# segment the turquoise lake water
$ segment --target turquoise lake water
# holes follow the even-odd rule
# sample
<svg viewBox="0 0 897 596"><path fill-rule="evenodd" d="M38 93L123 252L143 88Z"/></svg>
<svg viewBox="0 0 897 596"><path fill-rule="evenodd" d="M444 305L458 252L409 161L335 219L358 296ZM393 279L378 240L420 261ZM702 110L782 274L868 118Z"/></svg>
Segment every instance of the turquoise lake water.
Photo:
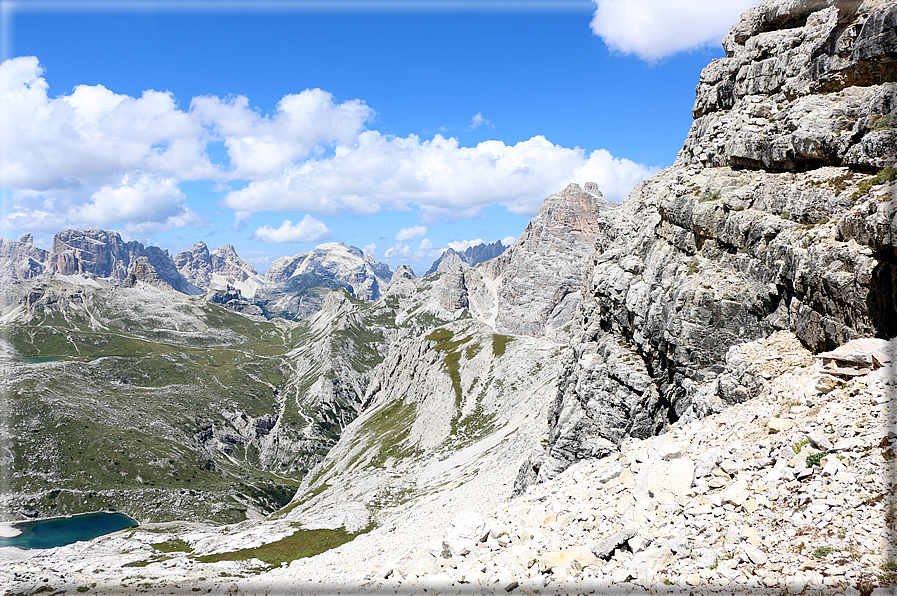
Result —
<svg viewBox="0 0 897 596"><path fill-rule="evenodd" d="M22 532L18 535L13 537L0 537L0 546L11 546L29 549L43 549L66 545L83 540L89 540L112 532L139 525L136 521L126 515L119 513L108 513L103 512L77 515L70 517L56 518L31 522L16 523L14 527Z"/></svg>
<svg viewBox="0 0 897 596"><path fill-rule="evenodd" d="M62 356L46 356L42 357L35 357L23 358L22 361L30 363L38 363L54 361L59 360L63 358Z"/></svg>

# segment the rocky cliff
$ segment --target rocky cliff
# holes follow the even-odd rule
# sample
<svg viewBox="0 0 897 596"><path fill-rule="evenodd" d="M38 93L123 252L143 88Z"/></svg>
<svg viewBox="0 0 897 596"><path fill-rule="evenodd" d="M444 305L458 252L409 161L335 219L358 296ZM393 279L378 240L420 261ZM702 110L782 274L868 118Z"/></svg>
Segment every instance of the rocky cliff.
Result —
<svg viewBox="0 0 897 596"><path fill-rule="evenodd" d="M254 267L238 256L232 245L226 244L210 252L205 242L199 241L190 250L176 254L173 261L179 272L191 283L204 290L225 289L229 286L240 290L244 297L251 299L254 295L256 289L264 283Z"/></svg>
<svg viewBox="0 0 897 596"><path fill-rule="evenodd" d="M17 591L92 582L91 592L116 593L122 586L263 593L275 587L308 593L405 591L550 593L659 590L791 593L832 590L877 596L894 591L893 559L894 387L895 283L894 227L897 192L893 165L894 1L781 0L748 10L726 38L727 56L706 67L698 89L692 130L674 166L639 184L623 205L611 209L594 185L572 186L551 197L512 248L491 261L416 278L407 267L376 277L379 301L359 301L367 277L351 278L361 251L339 246L277 262L275 283L315 289L308 305L320 312L302 322L255 322L220 309L184 318L201 300L148 317L148 336L137 346L128 335L111 358L91 325L112 325L87 303L101 291L63 284L40 292L18 283L19 305L3 314L17 341L0 347L5 382L17 399L4 435L21 455L50 453L45 436L82 438L98 407L118 427L148 432L115 406L125 380L144 398L133 402L171 425L201 422L180 413L202 391L220 390L223 371L239 383L240 390L214 396L199 433L186 441L231 477L221 477L181 454L183 437L149 451L129 439L142 479L182 481L175 472L187 469L210 487L198 499L178 485L170 507L191 503L212 520L228 516L207 503L262 507L230 479L303 478L289 505L267 519L220 527L150 526L0 566ZM33 456L9 503L44 505L53 500L33 484L65 477L84 499L92 478L44 475L44 459ZM324 527L356 540L317 556L281 564L270 552L304 543ZM97 468L117 483L117 451L100 444ZM69 380L84 377L91 383L80 390L78 426L55 426L73 419ZM75 349L68 362L24 363L15 354L51 355ZM141 282L111 293L120 298L157 290ZM185 366L202 372L200 383L177 377ZM121 307L115 325L140 328ZM124 348L150 352L123 365ZM49 315L38 322L25 315L43 310ZM345 291L321 289L325 279ZM172 353L173 338L189 344Z"/></svg>
<svg viewBox="0 0 897 596"><path fill-rule="evenodd" d="M19 280L30 279L41 275L45 270L45 264L47 257L47 251L34 246L32 234L25 234L17 241L0 238L0 281L7 283Z"/></svg>
<svg viewBox="0 0 897 596"><path fill-rule="evenodd" d="M583 263L592 250L599 213L615 205L604 200L595 183L587 183L584 188L572 183L562 191L546 198L538 213L514 244L497 257L465 271L457 267L450 273L459 276L456 283L457 306L469 306L472 316L494 327L497 332L556 338L564 337L568 330L563 329L572 321L580 295L581 275Z"/></svg>
<svg viewBox="0 0 897 596"><path fill-rule="evenodd" d="M552 414L550 453L539 474L547 478L577 459L609 453L627 436L643 438L658 433L674 421L699 416L755 395L763 385L731 357L730 347L785 330L793 332L809 350L827 350L859 336L897 336L894 235L895 183L897 84L896 5L892 2L766 2L746 12L724 40L727 57L713 61L702 73L694 109L695 121L675 165L639 184L621 208L606 212L598 223L594 254L583 275L582 300L577 315L575 358L566 370Z"/></svg>
<svg viewBox="0 0 897 596"><path fill-rule="evenodd" d="M178 271L168 252L154 246L145 247L142 243L135 241L125 243L117 232L90 228L83 230L63 230L54 236L52 248L49 252L33 246L32 236L28 233L17 242L0 238L0 279L8 282L35 278L45 274L107 280L113 283L119 283L127 279L138 258L144 258L148 263L137 266L145 273L149 264L157 279L182 293L192 295L202 293L201 289L190 282Z"/></svg>

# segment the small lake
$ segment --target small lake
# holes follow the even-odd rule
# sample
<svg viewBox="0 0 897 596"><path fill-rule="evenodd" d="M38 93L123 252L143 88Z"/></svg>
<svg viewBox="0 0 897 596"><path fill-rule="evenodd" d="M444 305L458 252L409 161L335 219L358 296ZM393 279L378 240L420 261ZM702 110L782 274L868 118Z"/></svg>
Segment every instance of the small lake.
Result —
<svg viewBox="0 0 897 596"><path fill-rule="evenodd" d="M32 357L22 358L22 362L33 363L38 363L56 361L65 357L59 356L44 356L42 357Z"/></svg>
<svg viewBox="0 0 897 596"><path fill-rule="evenodd" d="M110 533L139 525L136 521L124 514L100 512L27 522L16 523L12 526L22 533L11 537L0 537L0 547L11 546L28 549L43 549L66 545L79 541L92 539Z"/></svg>

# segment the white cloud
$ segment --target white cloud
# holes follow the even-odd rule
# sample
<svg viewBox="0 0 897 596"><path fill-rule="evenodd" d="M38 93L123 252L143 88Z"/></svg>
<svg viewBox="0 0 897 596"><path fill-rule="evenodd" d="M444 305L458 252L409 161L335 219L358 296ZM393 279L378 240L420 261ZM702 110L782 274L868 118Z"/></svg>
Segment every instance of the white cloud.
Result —
<svg viewBox="0 0 897 596"><path fill-rule="evenodd" d="M307 89L301 93L287 95L282 98L273 117L262 116L250 108L248 98L242 95L224 102L219 97L196 97L191 104L191 112L216 135L224 140L233 169L230 173L231 178L252 179L279 175L288 166L305 157L319 145L352 145L365 124L375 113L361 101L354 100L335 105L331 94L320 89Z"/></svg>
<svg viewBox="0 0 897 596"><path fill-rule="evenodd" d="M571 180L581 185L587 182L596 182L605 199L616 202L620 202L625 199L631 189L639 182L661 169L657 167L650 168L627 159L613 157L611 153L604 149L599 149L591 153L586 161L572 173Z"/></svg>
<svg viewBox="0 0 897 596"><path fill-rule="evenodd" d="M370 244L366 245L363 248L364 253L372 257L375 257L377 252L377 246L374 242Z"/></svg>
<svg viewBox="0 0 897 596"><path fill-rule="evenodd" d="M125 236L140 237L186 226L200 227L204 224L199 216L186 205L186 197L173 179L138 172L133 174L125 174L118 182L105 185L97 189L81 203L63 198L48 198L33 192L13 192L14 202L11 210L0 219L0 227L7 229L24 229L54 232L65 227L79 227L96 226L108 228L116 225Z"/></svg>
<svg viewBox="0 0 897 596"><path fill-rule="evenodd" d="M478 238L473 240L468 240L448 242L448 246L453 249L457 252L462 252L468 248L474 246L486 243L481 239Z"/></svg>
<svg viewBox="0 0 897 596"><path fill-rule="evenodd" d="M600 150L588 155L581 148L570 149L555 145L540 135L510 146L500 141L485 141L473 147L460 147L457 139L438 136L422 142L418 137L388 137L376 131L363 131L354 147L338 147L332 157L314 158L287 168L281 176L255 181L225 196L225 203L231 208L244 211L285 210L331 213L345 211L373 213L385 208L407 208L412 204L418 207L427 222L440 218L475 217L488 205L501 204L516 214L535 215L545 196L563 189L570 181L597 181L608 199L621 201L634 184L654 171L629 160L613 158L607 151ZM577 172L586 172L593 178L578 180Z"/></svg>
<svg viewBox="0 0 897 596"><path fill-rule="evenodd" d="M434 248L432 241L425 237L421 242L418 248L414 253L414 259L419 260L426 258L438 258L445 249L439 248Z"/></svg>
<svg viewBox="0 0 897 596"><path fill-rule="evenodd" d="M475 130L484 125L491 127L493 127L492 123L487 119L483 117L481 112L479 112L471 118L470 128Z"/></svg>
<svg viewBox="0 0 897 596"><path fill-rule="evenodd" d="M426 237L428 229L427 226L421 225L405 228L398 231L394 236L395 240L402 242L419 238Z"/></svg>
<svg viewBox="0 0 897 596"><path fill-rule="evenodd" d="M517 238L513 236L507 236L501 240L502 244L507 247L512 245L516 240Z"/></svg>
<svg viewBox="0 0 897 596"><path fill-rule="evenodd" d="M592 31L601 38L613 50L627 54L633 54L649 62L680 52L720 43L724 35L744 10L756 4L756 0L595 0L597 7L591 25Z"/></svg>
<svg viewBox="0 0 897 596"><path fill-rule="evenodd" d="M583 149L558 146L539 136L510 145L494 140L463 148L455 138L396 137L365 128L375 112L358 99L339 103L327 92L313 88L283 98L272 115L261 114L246 98L196 97L185 111L170 93L147 90L138 98L117 94L102 86L77 86L72 93L51 97L36 57L19 57L0 63L0 185L10 189L3 225L12 230L49 231L67 226L127 226L135 230L159 230L202 223L178 185L189 180L210 180L224 195L223 204L235 211L233 226L240 231L254 212L269 210L317 214L353 213L370 214L385 209L417 209L424 223L480 216L485 208L499 203L515 214L535 215L544 197L564 188L569 182L596 181L608 199L621 201L633 185L654 170L600 150L587 154ZM256 230L260 237L313 237L327 227L303 227L303 223ZM210 162L210 143L224 144L229 167ZM398 243L426 236L426 225L401 230L395 237ZM470 123L489 124L480 113ZM229 189L227 182L242 181Z"/></svg>
<svg viewBox="0 0 897 596"><path fill-rule="evenodd" d="M262 226L254 231L251 239L266 242L316 242L326 237L332 231L323 223L306 214L302 220L294 225L290 220L285 220L279 228L273 228L269 226Z"/></svg>
<svg viewBox="0 0 897 596"><path fill-rule="evenodd" d="M407 258L412 256L412 250L406 245L400 242L386 250L384 254L384 258L389 259L399 257L403 258Z"/></svg>
<svg viewBox="0 0 897 596"><path fill-rule="evenodd" d="M0 164L0 185L44 191L64 189L71 190L83 181L99 186L128 172L164 173L179 180L214 177L217 169L205 157L202 127L196 119L178 109L173 96L169 92L146 91L138 98L115 94L101 85L76 87L71 94L50 99L46 82L41 76L43 71L35 57L20 57L4 61L0 66L0 130L2 157Z"/></svg>

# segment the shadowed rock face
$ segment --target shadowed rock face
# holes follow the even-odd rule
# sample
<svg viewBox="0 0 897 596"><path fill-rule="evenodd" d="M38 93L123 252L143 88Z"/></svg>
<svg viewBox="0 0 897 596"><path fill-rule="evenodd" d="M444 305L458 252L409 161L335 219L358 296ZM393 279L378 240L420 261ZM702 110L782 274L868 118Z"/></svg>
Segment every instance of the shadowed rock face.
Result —
<svg viewBox="0 0 897 596"><path fill-rule="evenodd" d="M550 453L521 473L523 477L549 478L578 459L603 455L628 436L645 437L661 432L673 421L705 414L707 409L695 406L697 387L704 382L702 401L739 402L756 393L757 381L732 360L733 347L783 330L793 332L807 349L825 351L859 336L893 337L897 332L895 298L895 184L889 170L871 174L897 159L894 20L897 10L895 2L792 2L765 2L746 12L724 41L728 57L714 61L702 72L694 111L695 121L675 165L637 185L621 208L606 212L597 220L595 250L584 272L573 347L576 355L565 372L550 418Z"/></svg>

